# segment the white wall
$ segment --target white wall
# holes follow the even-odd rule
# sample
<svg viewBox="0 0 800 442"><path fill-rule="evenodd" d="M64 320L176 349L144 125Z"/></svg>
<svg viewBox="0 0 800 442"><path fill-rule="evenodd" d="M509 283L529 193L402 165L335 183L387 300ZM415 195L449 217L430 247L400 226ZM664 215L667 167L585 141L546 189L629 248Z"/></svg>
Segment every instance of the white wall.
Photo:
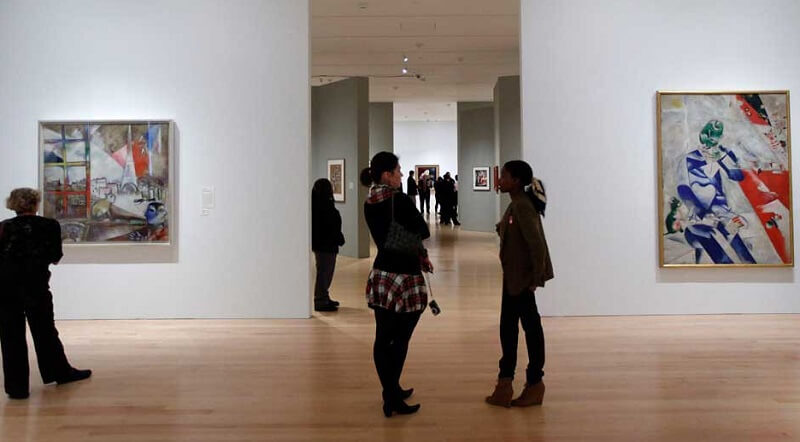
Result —
<svg viewBox="0 0 800 442"><path fill-rule="evenodd" d="M404 189L409 170L413 170L415 165L439 165L441 175L449 171L453 177L457 172L457 126L456 121L394 121L394 152L400 159L400 163L403 169L404 179Z"/></svg>
<svg viewBox="0 0 800 442"><path fill-rule="evenodd" d="M553 315L710 313L727 312L800 312L798 269L658 269L655 92L659 90L758 90L785 89L800 91L800 1L776 0L770 2L691 0L570 0L523 0L521 6L521 53L524 157L533 164L535 174L548 183L549 203L545 226L557 276L539 295L542 312ZM795 178L794 195L800 194L800 188ZM795 238L800 238L795 220Z"/></svg>
<svg viewBox="0 0 800 442"><path fill-rule="evenodd" d="M37 186L37 120L130 119L172 119L176 122L179 163L179 260L170 264L62 264L53 268L52 284L58 318L269 317L308 317L310 312L309 267L309 214L308 195L309 169L308 0L194 0L146 1L108 0L36 1L4 0L0 6L0 195L17 186ZM216 209L208 217L200 217L201 189L205 184L216 187Z"/></svg>

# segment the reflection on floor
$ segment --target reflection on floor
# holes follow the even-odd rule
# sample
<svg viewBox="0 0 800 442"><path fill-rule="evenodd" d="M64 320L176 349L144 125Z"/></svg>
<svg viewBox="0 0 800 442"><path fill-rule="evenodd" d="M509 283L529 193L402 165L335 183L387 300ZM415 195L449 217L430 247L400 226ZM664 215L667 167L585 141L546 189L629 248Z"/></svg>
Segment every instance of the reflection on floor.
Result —
<svg viewBox="0 0 800 442"><path fill-rule="evenodd" d="M382 414L379 385L371 360L373 320L362 293L371 261L340 258L332 294L343 304L340 312L316 314L309 320L69 321L58 324L73 363L96 370L90 381L60 387L42 386L33 367L32 398L17 403L1 399L0 440L117 441L289 441L386 441L602 440L606 441L800 440L800 359L797 352L800 321L791 315L544 318L548 349L545 381L548 387L543 407L506 409L487 406L482 399L492 390L499 354L498 321L500 277L495 236L434 225L429 247L436 269L431 284L444 313L436 318L425 312L413 338L402 385L416 389L410 402L423 404L419 414L385 419ZM527 359L520 341L520 374ZM514 389L520 391L523 381L518 375Z"/></svg>

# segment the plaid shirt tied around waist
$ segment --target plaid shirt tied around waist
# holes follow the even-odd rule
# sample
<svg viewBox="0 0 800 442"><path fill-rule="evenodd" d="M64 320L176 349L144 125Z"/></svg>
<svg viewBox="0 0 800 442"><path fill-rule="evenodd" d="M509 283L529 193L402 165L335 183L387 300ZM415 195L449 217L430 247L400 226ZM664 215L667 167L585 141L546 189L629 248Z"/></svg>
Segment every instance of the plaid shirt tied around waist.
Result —
<svg viewBox="0 0 800 442"><path fill-rule="evenodd" d="M373 268L370 273L367 283L366 292L367 301L369 306L382 308L400 313L409 313L424 310L427 304L428 293L423 275L417 275L393 273Z"/></svg>

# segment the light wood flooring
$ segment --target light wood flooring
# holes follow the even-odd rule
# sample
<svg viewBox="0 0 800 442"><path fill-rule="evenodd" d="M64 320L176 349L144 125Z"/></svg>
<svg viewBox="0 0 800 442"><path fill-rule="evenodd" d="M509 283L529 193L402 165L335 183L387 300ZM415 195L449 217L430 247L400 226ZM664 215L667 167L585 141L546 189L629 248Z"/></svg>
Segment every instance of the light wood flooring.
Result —
<svg viewBox="0 0 800 442"><path fill-rule="evenodd" d="M58 387L41 385L37 369L32 365L31 399L21 402L0 397L0 441L329 441L550 441L745 441L800 440L800 317L787 315L544 318L547 345L545 405L526 409L490 407L482 401L493 387L499 353L498 325L500 276L494 236L437 228L430 247L436 270L432 284L445 313L436 318L425 312L413 337L402 384L417 391L409 402L423 404L418 415L385 418L381 411L380 388L371 357L374 320L361 295L371 262L340 257L332 295L343 303L340 312L319 314L308 320L60 321L58 325L69 356L75 366L92 368L96 374L88 381ZM514 390L521 390L527 358L521 340L519 370Z"/></svg>

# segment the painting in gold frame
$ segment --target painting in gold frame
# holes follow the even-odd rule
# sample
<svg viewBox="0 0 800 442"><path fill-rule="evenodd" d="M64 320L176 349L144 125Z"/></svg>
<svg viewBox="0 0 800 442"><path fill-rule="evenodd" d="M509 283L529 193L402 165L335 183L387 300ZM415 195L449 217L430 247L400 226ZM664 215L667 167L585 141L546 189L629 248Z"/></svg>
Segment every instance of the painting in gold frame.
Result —
<svg viewBox="0 0 800 442"><path fill-rule="evenodd" d="M794 266L789 91L687 92L661 92L657 94L659 263L661 267L788 267Z"/></svg>

